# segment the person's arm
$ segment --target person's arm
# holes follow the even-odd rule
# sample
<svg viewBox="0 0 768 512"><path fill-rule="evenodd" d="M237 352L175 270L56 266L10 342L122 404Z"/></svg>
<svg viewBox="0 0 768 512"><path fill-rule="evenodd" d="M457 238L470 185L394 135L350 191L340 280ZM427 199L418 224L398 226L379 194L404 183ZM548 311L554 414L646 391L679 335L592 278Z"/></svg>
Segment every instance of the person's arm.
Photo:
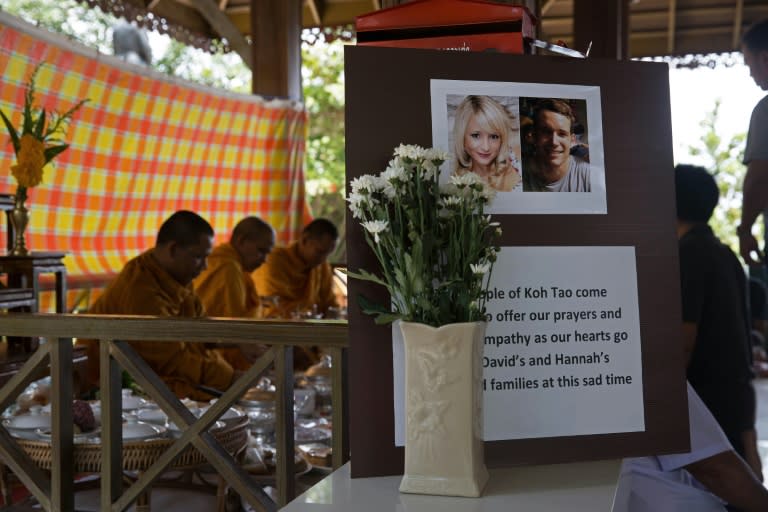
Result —
<svg viewBox="0 0 768 512"><path fill-rule="evenodd" d="M684 467L711 492L728 503L746 512L765 512L768 508L768 490L757 479L751 470L739 456L731 450L719 453L710 457L692 463Z"/></svg>
<svg viewBox="0 0 768 512"><path fill-rule="evenodd" d="M757 435L756 430L752 428L741 433L742 444L745 452L745 461L752 470L758 480L762 482L764 479L762 469L762 463L757 446Z"/></svg>
<svg viewBox="0 0 768 512"><path fill-rule="evenodd" d="M329 307L338 307L338 303L334 288L334 279L332 266L328 263L324 263L322 267L320 287L318 300L321 313L326 314Z"/></svg>
<svg viewBox="0 0 768 512"><path fill-rule="evenodd" d="M681 339L683 347L686 369L690 363L692 355L696 347L696 341L698 334L698 326L701 322L705 309L705 302L712 292L711 263L702 257L700 249L695 241L688 240L680 243L679 248L680 279L681 291L682 333Z"/></svg>
<svg viewBox="0 0 768 512"><path fill-rule="evenodd" d="M203 344L198 343L145 341L134 341L129 342L163 380L177 379L191 384L195 383L225 390L233 381L233 369L224 359L208 352ZM196 295L183 305L171 302L158 294L150 294L146 289L143 293L134 293L125 308L127 314L154 315L163 317L204 318L204 308ZM179 307L184 313L179 315Z"/></svg>
<svg viewBox="0 0 768 512"><path fill-rule="evenodd" d="M297 277L289 259L286 251L274 250L268 257L266 262L259 267L254 273L256 285L259 295L264 296L278 296L277 305L273 308L268 308L267 312L271 317L290 318L301 302L296 291L296 281Z"/></svg>
<svg viewBox="0 0 768 512"><path fill-rule="evenodd" d="M757 240L751 232L752 227L759 214L768 206L768 160L751 160L748 165L743 185L743 192L741 222L737 229L737 233L739 237L740 253L745 262L749 265L756 265L764 260L764 256L760 250Z"/></svg>
<svg viewBox="0 0 768 512"><path fill-rule="evenodd" d="M691 322L684 322L682 328L682 336L684 355L686 367L690 364L690 359L695 347L698 329L698 324Z"/></svg>

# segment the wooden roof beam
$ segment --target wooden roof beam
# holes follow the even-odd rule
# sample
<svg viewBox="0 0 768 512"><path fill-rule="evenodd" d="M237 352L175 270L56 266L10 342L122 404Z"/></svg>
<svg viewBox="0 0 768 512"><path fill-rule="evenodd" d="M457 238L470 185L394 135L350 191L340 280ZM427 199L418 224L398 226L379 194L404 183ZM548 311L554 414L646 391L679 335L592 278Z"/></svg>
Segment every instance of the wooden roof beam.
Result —
<svg viewBox="0 0 768 512"><path fill-rule="evenodd" d="M220 10L215 0L198 0L192 4L202 16L211 26L219 36L227 40L231 49L238 54L249 69L252 69L252 55L250 45L245 38L237 29L225 13Z"/></svg>
<svg viewBox="0 0 768 512"><path fill-rule="evenodd" d="M315 24L321 27L323 19L323 12L325 8L325 0L305 0L305 4L306 4L310 11Z"/></svg>
<svg viewBox="0 0 768 512"><path fill-rule="evenodd" d="M741 41L741 31L743 20L743 0L736 0L736 7L734 15L733 35L732 40L732 48L739 48Z"/></svg>
<svg viewBox="0 0 768 512"><path fill-rule="evenodd" d="M550 9L552 7L553 7L556 2L556 0L547 0L545 4L541 7L541 14L542 16L546 14Z"/></svg>
<svg viewBox="0 0 768 512"><path fill-rule="evenodd" d="M674 52L675 45L676 13L677 4L676 0L669 0L669 6L667 20L667 52L670 53Z"/></svg>

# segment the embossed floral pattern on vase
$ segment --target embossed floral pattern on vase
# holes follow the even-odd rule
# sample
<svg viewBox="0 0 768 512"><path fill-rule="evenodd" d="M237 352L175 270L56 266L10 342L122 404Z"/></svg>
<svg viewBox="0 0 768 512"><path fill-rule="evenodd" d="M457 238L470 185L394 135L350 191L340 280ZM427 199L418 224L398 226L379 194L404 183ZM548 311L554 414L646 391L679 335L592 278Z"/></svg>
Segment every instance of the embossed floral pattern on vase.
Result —
<svg viewBox="0 0 768 512"><path fill-rule="evenodd" d="M418 323L400 322L405 342L406 366L406 451L405 474L400 488L401 492L463 496L479 496L487 479L487 471L483 462L481 364L485 324L480 322L451 324L437 328Z"/></svg>

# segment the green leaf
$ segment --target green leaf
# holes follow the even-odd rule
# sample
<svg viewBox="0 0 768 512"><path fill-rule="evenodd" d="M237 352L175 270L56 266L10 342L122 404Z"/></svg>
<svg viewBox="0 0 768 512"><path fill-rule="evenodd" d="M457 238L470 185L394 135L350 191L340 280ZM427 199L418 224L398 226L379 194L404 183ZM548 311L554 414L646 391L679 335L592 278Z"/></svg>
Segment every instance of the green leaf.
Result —
<svg viewBox="0 0 768 512"><path fill-rule="evenodd" d="M35 126L34 133L36 138L42 139L44 126L45 126L46 112L44 109L41 109L40 115Z"/></svg>
<svg viewBox="0 0 768 512"><path fill-rule="evenodd" d="M6 115L0 110L0 116L5 124L11 138L15 153L18 154L20 147L20 138L15 129Z"/></svg>
<svg viewBox="0 0 768 512"><path fill-rule="evenodd" d="M381 325L391 323L402 318L402 315L397 314L393 313L381 313L375 317L374 321L377 325Z"/></svg>
<svg viewBox="0 0 768 512"><path fill-rule="evenodd" d="M360 293L357 298L358 303L364 311L368 314L388 313L391 309L386 308L382 305L378 303L372 301L365 296Z"/></svg>
<svg viewBox="0 0 768 512"><path fill-rule="evenodd" d="M389 288L387 283L382 279L374 274L362 269L358 273L347 269L347 274L352 277L360 280L373 282Z"/></svg>
<svg viewBox="0 0 768 512"><path fill-rule="evenodd" d="M67 144L61 144L63 145L47 147L44 151L44 155L46 163L50 162L54 158L68 148L70 146Z"/></svg>
<svg viewBox="0 0 768 512"><path fill-rule="evenodd" d="M27 107L25 105L23 116L22 135L29 134L33 133L33 126L34 124L32 114L33 116L32 108L31 106Z"/></svg>
<svg viewBox="0 0 768 512"><path fill-rule="evenodd" d="M404 292L405 292L411 288L408 285L406 276L402 269L396 268L394 271L395 280L398 288Z"/></svg>

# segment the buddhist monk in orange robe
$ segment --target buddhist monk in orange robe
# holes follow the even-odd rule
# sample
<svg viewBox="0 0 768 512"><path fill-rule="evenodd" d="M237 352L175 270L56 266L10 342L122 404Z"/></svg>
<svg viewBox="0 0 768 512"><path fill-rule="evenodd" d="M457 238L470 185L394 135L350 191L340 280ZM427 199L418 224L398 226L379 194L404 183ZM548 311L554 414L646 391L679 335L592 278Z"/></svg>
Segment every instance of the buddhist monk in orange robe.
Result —
<svg viewBox="0 0 768 512"><path fill-rule="evenodd" d="M259 296L251 273L261 265L274 246L275 234L271 226L257 217L246 217L235 226L229 241L214 248L208 259L208 267L193 282L194 288L209 316L218 317L249 318L259 318L261 313ZM252 358L256 355L251 349L247 358L239 347L216 349L235 369L246 371L250 366ZM262 346L262 353L267 348Z"/></svg>
<svg viewBox="0 0 768 512"><path fill-rule="evenodd" d="M147 315L197 318L205 315L204 309L192 286L192 281L204 268L212 247L213 229L203 218L190 211L178 211L168 218L159 230L155 247L130 260L117 277L105 290L90 309L88 313L105 314ZM187 397L206 401L210 396L197 390L195 386L201 384L222 390L228 388L238 375L221 355L200 343L145 341L132 341L131 345L179 398ZM99 385L99 350L97 341L79 339L78 343L88 347L88 383L95 387Z"/></svg>
<svg viewBox="0 0 768 512"><path fill-rule="evenodd" d="M265 317L284 318L300 318L302 314L315 311L319 315L327 315L329 307L338 307L337 299L333 289L333 271L326 258L335 250L338 239L338 229L327 219L315 219L303 229L300 239L285 247L277 247L270 253L265 262L254 274L256 286L261 296L274 296L278 298L277 304L265 309ZM294 357L294 368L304 369L319 360L319 353L313 347L313 350L296 351Z"/></svg>

